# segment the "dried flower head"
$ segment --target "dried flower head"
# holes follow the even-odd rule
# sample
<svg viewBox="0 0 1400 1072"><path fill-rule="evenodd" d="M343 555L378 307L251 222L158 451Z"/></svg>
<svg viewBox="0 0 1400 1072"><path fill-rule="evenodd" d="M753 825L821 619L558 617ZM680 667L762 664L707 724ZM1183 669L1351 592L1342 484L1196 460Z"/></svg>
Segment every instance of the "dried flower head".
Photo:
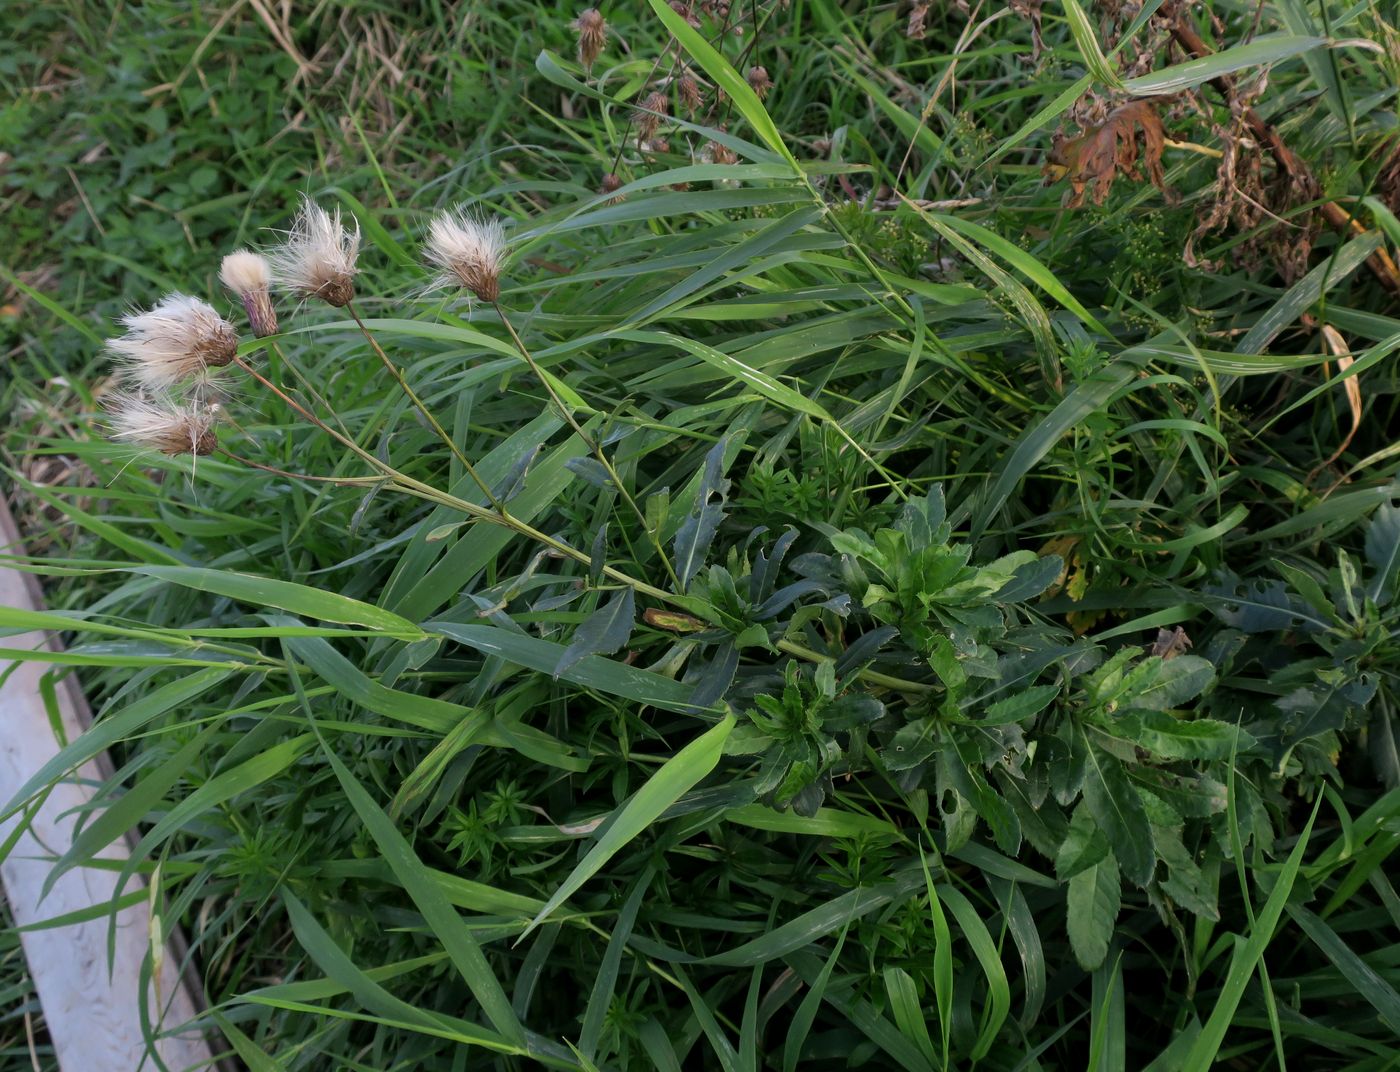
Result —
<svg viewBox="0 0 1400 1072"><path fill-rule="evenodd" d="M623 186L623 181L617 174L610 172L604 175L598 192L603 195L613 194ZM611 197L608 203L613 204L619 203L625 198L619 197Z"/></svg>
<svg viewBox="0 0 1400 1072"><path fill-rule="evenodd" d="M107 405L108 415L112 436L117 439L157 450L168 455L192 454L197 455L211 455L218 447L215 425L218 417L218 406L180 403L163 394L151 397L123 392L116 395Z"/></svg>
<svg viewBox="0 0 1400 1072"><path fill-rule="evenodd" d="M748 69L746 79L749 85L760 100L765 99L773 87L773 83L765 67L756 64Z"/></svg>
<svg viewBox="0 0 1400 1072"><path fill-rule="evenodd" d="M643 101L636 121L637 137L639 142L650 141L657 131L661 117L669 115L669 101L667 96L662 90L652 91Z"/></svg>
<svg viewBox="0 0 1400 1072"><path fill-rule="evenodd" d="M918 0L912 7L909 13L906 31L906 35L909 39L922 40L926 33L926 23L930 4L924 0Z"/></svg>
<svg viewBox="0 0 1400 1072"><path fill-rule="evenodd" d="M681 73L677 81L677 93L679 101L688 114L693 116L699 111L703 104L703 95L698 81L690 70L686 67Z"/></svg>
<svg viewBox="0 0 1400 1072"><path fill-rule="evenodd" d="M302 204L284 243L273 251L270 257L273 278L279 287L305 298L318 298L335 307L345 306L354 296L353 278L357 271L356 265L360 238L358 222L352 232L343 226L339 207L328 213L308 197L303 196Z"/></svg>
<svg viewBox="0 0 1400 1072"><path fill-rule="evenodd" d="M461 285L483 301L494 302L499 298L499 279L505 247L504 231L498 219L484 220L459 207L439 214L431 223L425 253L428 262L439 271L437 286Z"/></svg>
<svg viewBox="0 0 1400 1072"><path fill-rule="evenodd" d="M731 165L737 163L738 158L736 153L728 147L715 141L707 142L702 152L702 158L708 158L709 163Z"/></svg>
<svg viewBox="0 0 1400 1072"><path fill-rule="evenodd" d="M702 24L693 9L691 4L680 0L671 0L670 6L673 11L684 19L693 29L700 29Z"/></svg>
<svg viewBox="0 0 1400 1072"><path fill-rule="evenodd" d="M223 284L242 301L254 335L260 338L276 334L278 330L278 321L269 290L271 277L269 264L261 255L245 250L237 250L223 257L220 270L220 278Z"/></svg>
<svg viewBox="0 0 1400 1072"><path fill-rule="evenodd" d="M578 35L578 55L580 64L589 71L604 47L607 28L602 14L595 8L588 8L579 14L571 25Z"/></svg>
<svg viewBox="0 0 1400 1072"><path fill-rule="evenodd" d="M121 360L123 376L150 390L166 390L188 380L202 378L208 369L226 366L235 356L237 340L234 328L203 300L180 294L169 294L149 311L130 314L121 318L126 334L108 342L108 348Z"/></svg>

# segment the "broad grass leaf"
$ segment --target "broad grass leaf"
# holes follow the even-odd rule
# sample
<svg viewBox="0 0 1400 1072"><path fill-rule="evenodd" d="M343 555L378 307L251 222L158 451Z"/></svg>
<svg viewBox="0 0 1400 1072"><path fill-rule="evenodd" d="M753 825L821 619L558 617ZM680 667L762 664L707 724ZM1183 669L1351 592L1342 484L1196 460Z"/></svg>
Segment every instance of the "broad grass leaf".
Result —
<svg viewBox="0 0 1400 1072"><path fill-rule="evenodd" d="M1113 855L1109 855L1075 874L1068 880L1066 924L1071 946L1077 961L1086 971L1096 969L1105 961L1120 908L1121 887L1118 867Z"/></svg>
<svg viewBox="0 0 1400 1072"><path fill-rule="evenodd" d="M585 1010L579 1037L578 1047L584 1057L591 1061L595 1059L605 1020L614 998L622 959L644 898L655 876L655 870L648 866L635 881L632 889L614 921L613 929L593 983Z"/></svg>
<svg viewBox="0 0 1400 1072"><path fill-rule="evenodd" d="M589 655L582 658L559 675L566 681L607 694L677 712L695 714L699 710L690 700L693 688L668 677L602 657ZM563 655L564 646L538 638L487 625L435 621L430 624L431 629L487 655L498 656L507 662L543 673L552 675Z"/></svg>
<svg viewBox="0 0 1400 1072"><path fill-rule="evenodd" d="M1068 431L1091 414L1105 407L1116 394L1130 383L1137 373L1136 363L1121 356L1071 390L1050 413L1028 426L1012 450L998 468L995 479L977 502L972 523L974 541L1003 507L1021 481L1045 456ZM955 524L967 518L973 507L966 504L954 511L953 518Z"/></svg>
<svg viewBox="0 0 1400 1072"><path fill-rule="evenodd" d="M1214 1065L1226 1034L1234 1020L1241 999L1266 949L1272 943L1277 925L1297 879L1323 797L1319 793L1312 812L1295 845L1277 875L1271 892L1263 908L1258 914L1248 939L1235 945L1226 978L1207 1021L1181 1066L1182 1072L1208 1072Z"/></svg>
<svg viewBox="0 0 1400 1072"><path fill-rule="evenodd" d="M349 801L391 869L410 897L495 1029L508 1041L522 1046L525 1041L524 1031L505 993L476 941L407 841L330 747L326 745L324 753Z"/></svg>
<svg viewBox="0 0 1400 1072"><path fill-rule="evenodd" d="M940 900L953 915L979 964L987 984L987 1001L980 1020L980 1031L969 1055L971 1061L977 1061L988 1054L1009 1014L1011 1001L1009 983L998 948L976 908L962 893L949 885L942 885L938 887Z"/></svg>
<svg viewBox="0 0 1400 1072"><path fill-rule="evenodd" d="M402 634L415 638L423 636L422 630L413 623L394 613L334 592L288 581L235 572L196 567L152 565L128 568L131 572L262 607L273 608L330 622L355 625Z"/></svg>
<svg viewBox="0 0 1400 1072"><path fill-rule="evenodd" d="M1116 69L1108 60L1099 45L1097 30L1085 11L1076 0L1062 0L1067 22L1075 44L1083 60L1086 68L1094 78L1109 88L1115 90L1122 89L1124 84Z"/></svg>
<svg viewBox="0 0 1400 1072"><path fill-rule="evenodd" d="M715 49L664 0L650 0L651 7L664 25L696 63L724 92L761 140L791 166L795 175L801 175L801 170L778 130L754 91L723 55Z"/></svg>
<svg viewBox="0 0 1400 1072"><path fill-rule="evenodd" d="M936 1061L935 1051L913 978L899 966L887 965L882 973L887 998L897 1027L906 1038L916 1046L930 1064Z"/></svg>
<svg viewBox="0 0 1400 1072"><path fill-rule="evenodd" d="M1320 48L1335 45L1326 38L1285 34L1267 34L1256 38L1251 42L1199 58L1193 59L1124 81L1121 88L1136 96L1158 96L1172 94L1247 68L1275 63Z"/></svg>
<svg viewBox="0 0 1400 1072"><path fill-rule="evenodd" d="M1289 288L1254 324L1237 343L1236 352L1244 354L1261 352L1281 333L1300 318L1330 289L1343 281L1359 268L1384 242L1384 235L1373 231L1351 239L1332 256L1324 260ZM1360 360L1351 367L1359 371Z"/></svg>
<svg viewBox="0 0 1400 1072"><path fill-rule="evenodd" d="M284 887L280 892L295 936L302 947L328 978L354 997L361 1007L389 1022L401 1025L412 1031L436 1036L506 1054L526 1055L527 1049L490 1030L444 1014L423 1010L397 998L356 965L294 894ZM277 995L276 987L246 994L245 999L281 1008L298 1007L323 1015L335 1015L334 1009L289 1001Z"/></svg>
<svg viewBox="0 0 1400 1072"><path fill-rule="evenodd" d="M935 1066L926 1059L922 1052L868 1002L857 998L852 979L839 977L837 982L820 987L820 972L814 957L795 954L789 961L791 967L811 988L808 996L813 998L812 1013L816 1014L816 995L837 1015L865 1036L888 1055L904 1072L934 1072ZM786 1049L784 1069L790 1068L787 1055L792 1049Z"/></svg>
<svg viewBox="0 0 1400 1072"><path fill-rule="evenodd" d="M608 860L655 822L663 812L710 773L719 761L725 741L735 724L734 715L726 715L722 720L688 744L658 768L645 784L621 806L615 818L587 855L573 870L522 934L521 939L539 925L605 865Z"/></svg>
<svg viewBox="0 0 1400 1072"><path fill-rule="evenodd" d="M157 807L167 791L188 774L192 764L205 748L218 727L216 721L194 736L160 764L142 774L131 789L104 807L76 834L71 844L45 875L43 890L46 895L59 878L70 869L94 859L99 852L147 818Z"/></svg>
<svg viewBox="0 0 1400 1072"><path fill-rule="evenodd" d="M1288 904L1285 909L1294 921L1320 949L1346 981L1375 1009L1383 1023L1400 1037L1400 993L1340 937L1338 933L1321 918L1300 905Z"/></svg>
<svg viewBox="0 0 1400 1072"><path fill-rule="evenodd" d="M210 667L168 683L113 713L105 713L85 732L54 755L18 789L0 812L0 817L9 818L32 797L54 781L92 759L113 745L132 737L153 720L170 711L182 707L228 678L232 672L230 668Z"/></svg>

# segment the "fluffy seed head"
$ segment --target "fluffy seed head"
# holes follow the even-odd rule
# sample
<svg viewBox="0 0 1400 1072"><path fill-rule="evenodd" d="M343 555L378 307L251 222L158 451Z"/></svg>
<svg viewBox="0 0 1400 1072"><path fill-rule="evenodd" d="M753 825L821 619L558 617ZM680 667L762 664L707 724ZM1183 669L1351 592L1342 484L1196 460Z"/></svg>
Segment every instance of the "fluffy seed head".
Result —
<svg viewBox="0 0 1400 1072"><path fill-rule="evenodd" d="M318 298L335 307L345 306L354 296L353 277L357 273L356 262L360 239L359 224L355 220L353 232L343 226L339 207L328 213L308 197L303 196L301 207L283 244L273 251L270 258L273 279L279 287L304 298Z"/></svg>
<svg viewBox="0 0 1400 1072"><path fill-rule="evenodd" d="M145 389L159 391L166 390L188 380L202 378L208 369L228 365L235 355L237 340L233 327L202 299L171 293L149 311L130 314L120 318L126 334L109 341L108 347L121 361L123 375Z"/></svg>
<svg viewBox="0 0 1400 1072"><path fill-rule="evenodd" d="M773 83L765 67L756 65L749 68L746 77L748 83L760 100L765 99L772 88Z"/></svg>
<svg viewBox="0 0 1400 1072"><path fill-rule="evenodd" d="M499 279L505 248L505 237L501 223L496 219L484 220L459 207L439 214L431 223L425 250L426 259L439 273L437 286L461 285L483 301L494 302L499 298Z"/></svg>
<svg viewBox="0 0 1400 1072"><path fill-rule="evenodd" d="M580 13L571 25L578 35L578 53L580 64L589 71L604 47L606 34L606 23L600 12L595 8L589 8Z"/></svg>
<svg viewBox="0 0 1400 1072"><path fill-rule="evenodd" d="M225 256L221 264L220 278L224 285L242 301L254 334L260 338L275 334L278 330L277 315L270 296L270 268L265 258L248 250L238 250Z"/></svg>
<svg viewBox="0 0 1400 1072"><path fill-rule="evenodd" d="M218 414L218 406L180 403L164 395L151 397L123 392L116 395L107 405L109 422L113 438L151 448L171 456L183 454L210 455L218 448L215 426Z"/></svg>

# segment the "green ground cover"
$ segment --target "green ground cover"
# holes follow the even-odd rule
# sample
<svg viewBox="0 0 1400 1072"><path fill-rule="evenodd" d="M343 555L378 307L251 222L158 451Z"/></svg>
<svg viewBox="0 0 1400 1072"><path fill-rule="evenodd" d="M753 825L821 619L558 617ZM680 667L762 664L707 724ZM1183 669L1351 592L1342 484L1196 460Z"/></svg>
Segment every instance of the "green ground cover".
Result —
<svg viewBox="0 0 1400 1072"><path fill-rule="evenodd" d="M60 629L99 719L5 815L98 748L118 766L62 870L131 830L162 921L183 927L219 1045L250 1069L1016 1069L1395 1068L1400 1018L1400 904L1391 878L1400 830L1400 507L1396 363L1399 30L1384 3L877 5L830 0L604 7L610 31L590 71L578 61L572 7L548 3L283 5L75 4L23 8L0 49L4 302L7 479L54 610L40 621L0 608L0 629ZM168 457L107 438L115 317L175 290L208 298L240 328L240 366L224 369L219 453ZM216 276L234 246L274 247L304 195L355 218L363 234L352 306L279 299L282 334L257 340ZM498 305L433 285L421 251L433 214L456 204L504 221L509 248Z"/></svg>

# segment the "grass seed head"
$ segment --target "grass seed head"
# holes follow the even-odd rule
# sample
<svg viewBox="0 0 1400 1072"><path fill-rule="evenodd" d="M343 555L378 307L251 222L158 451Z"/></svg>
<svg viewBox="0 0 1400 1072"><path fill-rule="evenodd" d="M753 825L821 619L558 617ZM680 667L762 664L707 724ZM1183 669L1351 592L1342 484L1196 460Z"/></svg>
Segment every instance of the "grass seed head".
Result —
<svg viewBox="0 0 1400 1072"><path fill-rule="evenodd" d="M483 301L494 302L500 297L499 280L506 245L504 232L500 220L484 220L459 207L439 214L431 223L424 255L431 266L438 270L437 286L461 285Z"/></svg>
<svg viewBox="0 0 1400 1072"><path fill-rule="evenodd" d="M147 390L164 391L190 380L202 378L210 368L224 367L235 357L237 338L234 328L203 300L177 293L168 295L149 311L130 314L120 318L126 334L109 341L108 348L121 360L123 377Z"/></svg>
<svg viewBox="0 0 1400 1072"><path fill-rule="evenodd" d="M218 447L215 429L219 411L216 405L197 404L178 402L163 393L152 396L120 392L107 404L108 420L113 438L156 450L172 456L184 454L211 455Z"/></svg>
<svg viewBox="0 0 1400 1072"><path fill-rule="evenodd" d="M586 70L590 70L604 47L607 29L603 15L595 8L588 8L579 14L571 25L577 34L578 57L581 64Z"/></svg>
<svg viewBox="0 0 1400 1072"><path fill-rule="evenodd" d="M335 307L343 307L354 298L353 278L358 270L356 266L360 237L358 222L351 231L343 225L339 207L328 213L308 197L303 196L301 207L284 242L271 253L270 260L273 278L278 287L304 298L318 298Z"/></svg>
<svg viewBox="0 0 1400 1072"><path fill-rule="evenodd" d="M261 338L278 333L278 321L270 293L271 271L267 260L260 255L246 250L237 250L223 257L220 270L220 278L225 287L241 300L255 336Z"/></svg>

